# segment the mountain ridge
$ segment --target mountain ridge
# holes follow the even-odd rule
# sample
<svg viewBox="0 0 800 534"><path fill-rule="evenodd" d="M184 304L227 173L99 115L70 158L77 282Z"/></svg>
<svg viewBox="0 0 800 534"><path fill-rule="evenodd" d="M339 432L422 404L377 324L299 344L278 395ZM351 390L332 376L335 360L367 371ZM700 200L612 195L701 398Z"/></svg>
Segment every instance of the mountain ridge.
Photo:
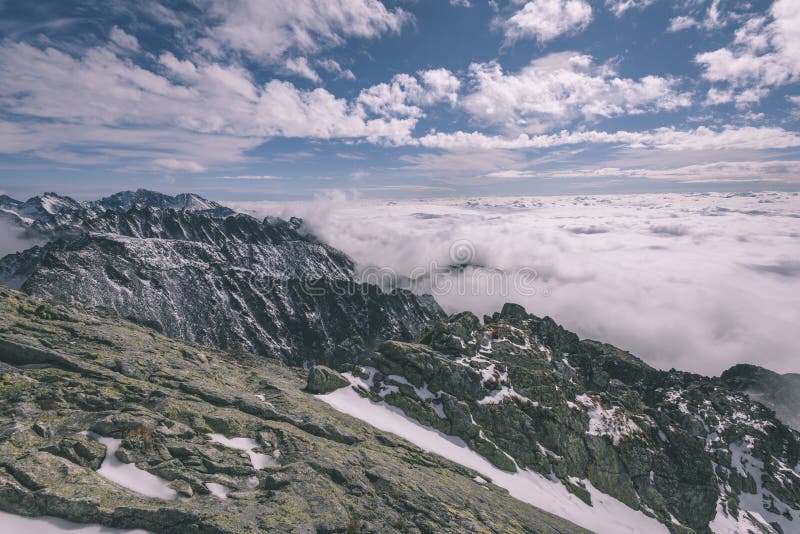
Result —
<svg viewBox="0 0 800 534"><path fill-rule="evenodd" d="M302 221L268 217L260 221L244 213L218 217L219 210L203 199L198 210L163 208L164 195L139 191L106 203L119 208L94 209L91 203L61 210L48 224L51 239L47 244L0 259L0 282L36 296L111 308L122 316L157 327L161 331L178 338L221 348L243 349L301 364L307 361L331 362L355 358L387 338L412 340L424 325L444 314L433 299L400 289L388 291L357 281L350 258L301 230ZM127 203L148 198L159 206Z"/></svg>

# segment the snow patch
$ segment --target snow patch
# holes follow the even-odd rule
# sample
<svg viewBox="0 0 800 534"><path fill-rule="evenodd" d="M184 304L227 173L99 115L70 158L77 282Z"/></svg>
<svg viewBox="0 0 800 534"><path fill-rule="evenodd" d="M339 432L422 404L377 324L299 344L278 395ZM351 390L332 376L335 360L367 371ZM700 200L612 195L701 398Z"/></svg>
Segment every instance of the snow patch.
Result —
<svg viewBox="0 0 800 534"><path fill-rule="evenodd" d="M106 455L97 473L108 480L133 491L149 497L167 500L177 497L177 492L168 486L167 481L139 468L134 464L123 463L115 456L123 440L109 437L103 437L90 432L86 434L91 438L106 446L107 450Z"/></svg>
<svg viewBox="0 0 800 534"><path fill-rule="evenodd" d="M488 395L476 401L479 404L500 404L506 399L517 399L523 402L531 404L534 406L538 406L538 402L532 401L528 398L518 393L512 388L503 385L501 389L493 391Z"/></svg>
<svg viewBox="0 0 800 534"><path fill-rule="evenodd" d="M581 526L602 534L653 532L668 533L666 527L654 519L597 490L587 481L582 482L591 495L593 506L588 505L567 490L564 485L529 470L519 470L514 473L508 473L497 468L480 455L469 449L460 438L449 436L409 418L398 408L363 398L351 388L342 388L336 391L317 397L339 411L357 418L381 430L392 433L410 441L424 450L437 454L477 472L483 477L488 477L492 483L509 491L510 495L519 500L560 516Z"/></svg>
<svg viewBox="0 0 800 534"><path fill-rule="evenodd" d="M406 385L413 388L418 398L423 401L431 399L438 397L431 392L430 391L425 383L421 389L410 382L404 377L397 375L388 375L387 380L400 384Z"/></svg>
<svg viewBox="0 0 800 534"><path fill-rule="evenodd" d="M223 500L228 498L228 494L229 488L221 484L216 483L206 482L205 485L211 493L213 495L218 498Z"/></svg>
<svg viewBox="0 0 800 534"><path fill-rule="evenodd" d="M259 448L259 444L254 439L241 437L235 438L228 438L221 434L208 434L208 436L213 442L221 444L226 447L245 451L249 457L252 465L256 470L268 467L274 467L278 465L276 461L272 456L255 452L253 449Z"/></svg>
<svg viewBox="0 0 800 534"><path fill-rule="evenodd" d="M587 412L590 418L587 434L598 436L607 436L611 437L615 446L619 444L620 440L624 437L641 431L638 425L629 419L621 409L615 406L609 409L603 408L601 405L586 394L576 396L576 400L588 409Z"/></svg>
<svg viewBox="0 0 800 534"><path fill-rule="evenodd" d="M794 510L763 486L762 478L764 470L764 465L762 461L752 455L755 441L753 437L747 434L740 442L728 446L732 454L731 461L731 466L744 476L750 475L756 481L756 494L744 492L739 493L739 507L766 523L776 523L780 525L784 532L795 532L800 521L800 512ZM765 504L778 510L778 514L765 508Z"/></svg>
<svg viewBox="0 0 800 534"><path fill-rule="evenodd" d="M117 529L94 524L81 524L50 516L28 517L11 514L0 511L0 531L11 534L17 533L56 534L68 533L73 534L151 534L147 531L139 529L133 530Z"/></svg>

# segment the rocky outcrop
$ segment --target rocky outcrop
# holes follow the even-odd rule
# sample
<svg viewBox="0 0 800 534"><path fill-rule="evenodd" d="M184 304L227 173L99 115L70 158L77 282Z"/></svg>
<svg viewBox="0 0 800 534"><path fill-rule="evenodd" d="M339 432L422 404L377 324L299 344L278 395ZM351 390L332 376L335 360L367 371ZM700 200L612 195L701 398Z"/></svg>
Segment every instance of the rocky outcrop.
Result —
<svg viewBox="0 0 800 534"><path fill-rule="evenodd" d="M499 532L576 533L584 530L512 498L492 484L475 482L475 473L333 410L303 390L306 384L304 373L271 360L241 352L224 352L177 341L108 314L39 301L20 293L0 288L0 510L27 515L47 515L123 528L141 528L156 532L254 533L259 532ZM112 454L100 440L117 446L113 458L157 477L167 498L155 498L109 480L98 466Z"/></svg>
<svg viewBox="0 0 800 534"><path fill-rule="evenodd" d="M311 368L308 374L306 390L311 393L316 394L325 394L349 385L348 381L336 371L325 366L317 365Z"/></svg>
<svg viewBox="0 0 800 534"><path fill-rule="evenodd" d="M674 530L704 532L713 520L737 523L740 530L790 532L800 525L800 436L777 419L772 411L730 386L734 373L725 373L722 380L685 373L653 369L635 356L609 345L579 338L547 318L533 316L517 305L506 305L502 311L481 320L469 313L461 313L430 327L417 343L385 342L357 372L371 387L367 394L375 401L391 404L421 423L460 438L502 470L528 468L556 478L583 500L590 497L582 485L586 483L655 518Z"/></svg>
<svg viewBox="0 0 800 534"><path fill-rule="evenodd" d="M775 411L777 417L796 430L800 431L800 374L779 374L755 365L739 364L723 372L720 380L729 387L748 394L750 398L759 402Z"/></svg>

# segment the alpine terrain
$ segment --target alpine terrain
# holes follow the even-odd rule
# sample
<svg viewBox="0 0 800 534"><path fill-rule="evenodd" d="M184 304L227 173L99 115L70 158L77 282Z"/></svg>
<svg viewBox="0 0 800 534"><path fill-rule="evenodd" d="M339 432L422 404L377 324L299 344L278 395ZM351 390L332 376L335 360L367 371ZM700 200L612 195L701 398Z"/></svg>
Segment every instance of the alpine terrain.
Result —
<svg viewBox="0 0 800 534"><path fill-rule="evenodd" d="M37 245L0 259L0 341L0 510L28 516L50 515L79 522L163 532L692 532L800 533L800 434L797 430L797 378L752 366L737 366L716 377L656 369L629 353L602 342L581 339L547 317L537 317L515 303L481 319L468 311L447 317L431 297L359 283L352 259L307 233L301 220L256 219L191 194L172 197L141 189L86 203L49 193L23 202L0 197L0 214Z"/></svg>

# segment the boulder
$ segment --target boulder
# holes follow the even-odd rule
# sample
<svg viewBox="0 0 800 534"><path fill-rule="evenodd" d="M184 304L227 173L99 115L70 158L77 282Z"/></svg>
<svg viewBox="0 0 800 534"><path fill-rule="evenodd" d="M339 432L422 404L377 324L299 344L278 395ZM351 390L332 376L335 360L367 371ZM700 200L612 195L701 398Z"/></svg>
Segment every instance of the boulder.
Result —
<svg viewBox="0 0 800 534"><path fill-rule="evenodd" d="M311 368L308 375L306 390L315 394L323 394L328 393L345 386L349 385L349 382L338 372L325 366L318 365Z"/></svg>

